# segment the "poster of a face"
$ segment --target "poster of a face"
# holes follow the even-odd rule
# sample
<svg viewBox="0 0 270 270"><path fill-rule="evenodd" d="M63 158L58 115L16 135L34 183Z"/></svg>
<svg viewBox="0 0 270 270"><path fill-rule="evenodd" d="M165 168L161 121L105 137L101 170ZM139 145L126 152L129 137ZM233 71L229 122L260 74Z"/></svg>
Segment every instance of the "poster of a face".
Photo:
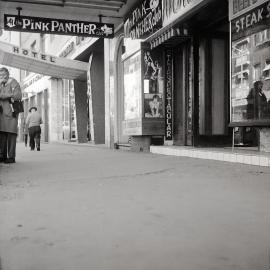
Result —
<svg viewBox="0 0 270 270"><path fill-rule="evenodd" d="M163 93L164 89L164 81L162 67L162 53L160 50L156 49L156 50L149 51L151 50L145 50L144 53L144 84L148 86L148 87L144 89L145 94L146 93L157 93L155 94Z"/></svg>
<svg viewBox="0 0 270 270"><path fill-rule="evenodd" d="M145 118L162 118L163 116L163 108L162 95L160 94L145 94L144 101Z"/></svg>

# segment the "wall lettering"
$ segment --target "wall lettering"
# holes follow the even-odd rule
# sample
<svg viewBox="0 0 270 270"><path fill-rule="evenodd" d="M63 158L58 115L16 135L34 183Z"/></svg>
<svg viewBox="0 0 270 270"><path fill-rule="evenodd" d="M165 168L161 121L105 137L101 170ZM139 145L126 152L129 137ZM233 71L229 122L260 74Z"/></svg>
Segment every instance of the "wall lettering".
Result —
<svg viewBox="0 0 270 270"><path fill-rule="evenodd" d="M173 54L171 49L166 50L165 70L165 139L168 140L172 140L173 138L173 76L173 63L172 58L173 60Z"/></svg>

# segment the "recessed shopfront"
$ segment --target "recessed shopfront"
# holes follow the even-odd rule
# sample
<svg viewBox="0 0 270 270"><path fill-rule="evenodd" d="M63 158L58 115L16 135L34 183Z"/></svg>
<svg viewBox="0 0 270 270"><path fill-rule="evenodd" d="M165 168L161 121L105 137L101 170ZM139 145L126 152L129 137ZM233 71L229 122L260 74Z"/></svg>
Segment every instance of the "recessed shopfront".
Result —
<svg viewBox="0 0 270 270"><path fill-rule="evenodd" d="M176 13L171 11L169 2L164 1L163 11L165 15L162 28L158 29L148 37L143 40L142 46L137 56L135 53L131 56L139 59L137 66L142 68L137 71L138 78L133 81L140 82L137 93L132 87L133 95L137 95L138 104L134 104L134 111L130 107L129 112L134 113L133 118L143 118L139 121L133 121L130 126L129 135L134 136L151 136L162 135L165 144L194 146L221 145L231 145L231 134L228 127L229 121L229 39L228 2L212 1L195 1L184 6L179 6ZM152 100L154 96L159 99L156 103L160 105L159 114L152 114L150 106L154 100ZM146 126L150 118L153 124L148 130ZM130 65L126 63L126 70L130 71ZM147 76L148 69L153 73ZM149 133L142 133L146 128Z"/></svg>
<svg viewBox="0 0 270 270"><path fill-rule="evenodd" d="M270 1L263 0L259 0L247 6L243 6L240 10L238 1L230 1L231 40L231 126L233 126L240 135L239 143L243 145L249 145L251 146L258 145L261 151L270 151L269 140L270 112L270 29L269 25L270 21Z"/></svg>

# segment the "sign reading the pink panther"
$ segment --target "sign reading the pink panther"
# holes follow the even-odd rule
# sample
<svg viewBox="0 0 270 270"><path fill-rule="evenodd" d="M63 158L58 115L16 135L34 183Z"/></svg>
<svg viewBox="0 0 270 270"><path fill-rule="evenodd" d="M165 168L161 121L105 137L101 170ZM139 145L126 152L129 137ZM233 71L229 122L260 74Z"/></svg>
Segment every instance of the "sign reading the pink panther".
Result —
<svg viewBox="0 0 270 270"><path fill-rule="evenodd" d="M66 20L49 18L45 18L25 16L22 16L6 14L4 16L4 29L10 31L31 32L38 33L64 35L82 36L104 38L114 38L114 25L110 24L94 22L77 21L71 20Z"/></svg>

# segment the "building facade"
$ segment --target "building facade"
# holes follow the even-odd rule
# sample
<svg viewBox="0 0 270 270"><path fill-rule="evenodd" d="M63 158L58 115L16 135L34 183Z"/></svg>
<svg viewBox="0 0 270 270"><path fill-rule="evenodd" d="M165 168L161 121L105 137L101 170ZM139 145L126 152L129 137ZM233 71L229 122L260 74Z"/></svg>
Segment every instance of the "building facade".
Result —
<svg viewBox="0 0 270 270"><path fill-rule="evenodd" d="M136 151L149 151L150 144L202 147L232 146L232 141L238 138L240 143L253 146L258 145L261 151L269 151L270 100L269 87L270 70L269 27L270 0L245 1L241 0L203 0L183 1L159 0L155 1L141 0L128 3L122 24L116 25L114 39L32 34L21 34L21 46L40 53L83 62L88 64L88 69L83 75L73 80L36 74L22 74L22 86L24 90L26 111L32 105L39 107L45 120L43 129L44 141L71 141L101 143L111 147L127 146ZM254 89L262 83L262 89L257 95Z"/></svg>
<svg viewBox="0 0 270 270"><path fill-rule="evenodd" d="M229 48L230 32L228 17L228 1L191 1L185 4L181 0L172 5L172 1L157 1L155 6L145 8L145 6L150 5L150 1L139 1L127 16L122 30L125 35L119 35L115 55L117 88L115 100L117 104L115 125L117 130L115 140L118 144L127 143L129 136L135 148L143 150L148 148L151 143L196 146L219 145L231 144L231 132L229 128L230 108L230 102L229 98L230 86L229 66L230 60ZM148 18L152 18L152 24L148 25ZM144 13L144 8L150 12Z"/></svg>
<svg viewBox="0 0 270 270"><path fill-rule="evenodd" d="M203 147L231 146L239 141L240 145L251 146L259 146L259 151L269 151L269 69L270 50L269 45L269 1L235 1L198 0L190 1L164 1L155 1L153 5L148 1L138 1L126 16L121 32L114 41L114 66L116 82L114 86L115 118L115 143L120 145L130 142L133 149L141 151L148 150L150 144L158 144ZM263 85L262 90L258 97L252 95L255 81L262 81Z"/></svg>
<svg viewBox="0 0 270 270"><path fill-rule="evenodd" d="M77 79L71 80L40 74L22 70L22 78L21 82L24 95L25 112L23 118L27 117L28 109L33 106L36 106L40 112L44 121L42 128L42 137L45 142L64 141L76 141L83 143L95 140L95 143L105 143L105 137L104 86L104 45L102 39L53 35L45 35L29 33L20 33L21 37L21 48L29 48L33 52L37 52L46 55L54 55L58 57L81 61L89 64L89 70ZM96 121L95 130L96 139L93 138L94 131L90 124L92 120ZM92 113L90 111L90 95L94 99ZM95 93L91 93L91 89L95 88Z"/></svg>

